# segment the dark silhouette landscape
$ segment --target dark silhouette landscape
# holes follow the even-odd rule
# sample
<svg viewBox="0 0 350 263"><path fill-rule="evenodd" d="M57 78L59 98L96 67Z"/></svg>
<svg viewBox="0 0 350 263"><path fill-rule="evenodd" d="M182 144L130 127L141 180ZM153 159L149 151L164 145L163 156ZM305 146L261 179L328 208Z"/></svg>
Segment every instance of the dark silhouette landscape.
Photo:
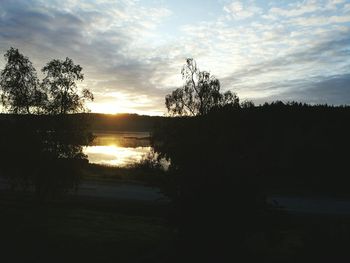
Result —
<svg viewBox="0 0 350 263"><path fill-rule="evenodd" d="M32 62L17 49L11 47L5 54L6 64L0 75L1 101L5 113L0 115L0 206L1 210L0 225L1 258L6 262L345 262L349 260L348 246L350 242L350 194L349 189L350 107L282 101L277 101L256 105L250 100L240 101L239 95L231 91L222 92L221 81L208 72L200 71L194 59L187 58L182 70L183 87L175 89L165 96L166 117L131 114L108 115L88 112L85 104L95 98L89 89L80 90L76 84L84 79L83 68L71 59L49 61L42 69L43 79L39 79ZM121 132L148 132L150 136L123 135L125 140L146 140L141 144L126 144L125 148L148 147L152 149L138 161L122 167L92 163L84 149L92 144L99 131L111 134ZM95 145L115 149L122 145Z"/></svg>

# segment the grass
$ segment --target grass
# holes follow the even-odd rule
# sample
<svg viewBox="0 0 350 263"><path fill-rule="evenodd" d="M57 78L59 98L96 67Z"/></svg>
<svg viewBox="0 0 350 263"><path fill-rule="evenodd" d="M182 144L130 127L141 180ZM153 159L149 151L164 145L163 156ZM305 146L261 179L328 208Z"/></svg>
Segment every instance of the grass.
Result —
<svg viewBox="0 0 350 263"><path fill-rule="evenodd" d="M183 254L176 256L179 245L178 236L174 230L166 221L169 205L149 202L96 199L69 197L43 204L38 203L31 194L0 193L0 261L5 263L10 262L110 262L175 262L184 261ZM350 260L350 256L347 253L347 247L350 242L350 218L346 216L308 216L279 214L266 218L266 225L260 230L248 230L243 242L244 251L252 260L259 259L258 262L319 262L345 258ZM152 184L159 181L162 174L155 173L151 170L144 170L137 167L124 168L89 165L84 172L84 179L109 182ZM276 193L277 189L285 194L289 190L281 187L277 184L266 184L270 186L267 192ZM201 247L200 253L206 254ZM218 243L217 239L214 244Z"/></svg>
<svg viewBox="0 0 350 263"><path fill-rule="evenodd" d="M110 166L95 164L89 164L84 168L83 173L83 180L95 181L100 182L116 182L127 183L140 184L154 186L160 186L165 183L166 177L166 172L159 169L146 168L138 165L127 167L118 167Z"/></svg>
<svg viewBox="0 0 350 263"><path fill-rule="evenodd" d="M0 226L2 259L7 258L4 262L161 262L172 254L173 230L165 223L164 214L164 207L152 204L137 202L114 202L101 204L97 201L69 200L54 202L47 204L37 204L30 195L15 195L7 194L1 196L0 206L1 212Z"/></svg>

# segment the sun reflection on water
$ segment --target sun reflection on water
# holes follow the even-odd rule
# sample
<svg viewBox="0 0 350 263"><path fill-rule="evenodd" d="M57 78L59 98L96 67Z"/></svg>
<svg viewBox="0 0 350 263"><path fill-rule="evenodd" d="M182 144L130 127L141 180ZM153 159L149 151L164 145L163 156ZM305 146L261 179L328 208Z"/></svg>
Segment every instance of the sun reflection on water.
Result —
<svg viewBox="0 0 350 263"><path fill-rule="evenodd" d="M110 145L106 146L90 146L84 147L84 152L88 157L90 163L94 163L107 165L114 166L126 166L141 161L142 157L151 151L151 147L122 147L115 145Z"/></svg>
<svg viewBox="0 0 350 263"><path fill-rule="evenodd" d="M95 132L94 134L95 138L91 146L84 147L83 151L88 157L89 162L92 163L113 166L119 166L121 167L140 162L143 157L148 154L151 150L149 138L149 133L145 132Z"/></svg>

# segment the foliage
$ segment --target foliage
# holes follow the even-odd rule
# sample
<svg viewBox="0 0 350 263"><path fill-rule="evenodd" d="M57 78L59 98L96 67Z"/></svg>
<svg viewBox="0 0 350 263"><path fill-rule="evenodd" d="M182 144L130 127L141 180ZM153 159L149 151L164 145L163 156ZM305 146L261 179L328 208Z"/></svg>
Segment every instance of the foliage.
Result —
<svg viewBox="0 0 350 263"><path fill-rule="evenodd" d="M154 132L154 146L156 151L171 159L171 164L168 175L169 183L162 189L172 201L174 212L170 217L172 222L179 228L183 253L190 253L194 258L200 257L201 261L207 258L210 262L216 258L222 262L228 255L228 245L231 251L235 248L242 248L243 241L246 233L255 228L260 217L260 210L262 210L262 197L255 179L255 175L250 173L249 168L243 168L239 163L240 156L236 155L236 139L227 132L225 125L208 121L207 115L190 118L171 119L158 130ZM191 251L187 251L186 247L191 247Z"/></svg>
<svg viewBox="0 0 350 263"><path fill-rule="evenodd" d="M82 81L84 77L82 73L82 66L74 64L73 60L67 57L64 61L62 60L55 59L47 63L47 64L42 70L46 75L42 84L48 91L48 96L49 102L47 106L48 113L59 114L63 114L80 112L84 110L84 104L85 100L93 100L93 94L87 89L83 89L82 95L78 95L76 81Z"/></svg>
<svg viewBox="0 0 350 263"><path fill-rule="evenodd" d="M241 102L240 106L242 107L240 108L254 108L255 106L253 102L254 101L246 100L242 102Z"/></svg>
<svg viewBox="0 0 350 263"><path fill-rule="evenodd" d="M200 71L195 60L188 58L185 65L183 67L181 72L184 82L184 86L175 90L170 94L165 97L165 104L170 114L175 115L191 115L191 116L207 114L212 108L228 105L235 107L239 106L239 100L236 94L229 91L222 93L220 91L220 84L219 80L206 71Z"/></svg>
<svg viewBox="0 0 350 263"><path fill-rule="evenodd" d="M28 58L19 53L17 49L11 48L5 55L8 61L1 75L0 82L2 90L2 104L9 109L11 113L16 113L5 120L0 130L0 144L2 148L0 155L1 159L0 174L7 179L13 188L26 189L34 189L41 199L52 198L69 190L76 188L79 182L81 169L87 161L87 157L82 153L82 145L88 145L92 140L92 136L88 129L88 120L84 114L72 119L67 113L81 112L85 110L84 104L87 99L92 100L94 95L87 89L82 90L82 95L78 95L78 88L75 82L83 80L82 67L74 64L72 60L67 57L65 61L57 60L52 60L42 70L46 75L40 86L34 68ZM28 113L26 117L19 114Z"/></svg>
<svg viewBox="0 0 350 263"><path fill-rule="evenodd" d="M0 75L1 101L4 107L8 109L11 113L20 114L39 114L43 113L60 114L75 113L87 110L84 105L87 100L93 100L93 95L89 89L83 89L80 95L78 91L77 82L84 79L81 66L74 64L73 60L68 57L64 60L55 59L49 62L43 67L42 72L46 75L41 84L37 77L36 71L28 57L26 57L17 50L11 47L5 54L6 64Z"/></svg>
<svg viewBox="0 0 350 263"><path fill-rule="evenodd" d="M29 190L33 189L36 193L39 199L44 200L55 198L68 191L77 188L80 181L81 171L87 163L87 158L82 152L82 145L86 145L90 143L92 138L90 134L87 130L87 119L75 119L72 121L64 116L37 116L33 115L25 118L11 118L0 130L0 144L2 148L0 155L1 160L0 173L1 177L6 178L13 190Z"/></svg>
<svg viewBox="0 0 350 263"><path fill-rule="evenodd" d="M227 256L238 255L246 252L245 239L255 233L265 232L268 238L270 229L274 229L274 216L269 212L264 196L268 193L278 193L288 190L288 193L299 193L304 188L304 194L319 193L330 195L348 194L349 181L347 170L350 126L348 121L350 117L350 107L333 107L318 105L312 106L293 102L289 103L276 102L257 107L223 108L214 110L203 116L169 118L163 121L154 132L153 141L155 151L171 159L168 188L163 189L173 202L174 214L170 217L179 228L184 244L191 247L190 253L195 256L199 255L214 260L217 255Z"/></svg>
<svg viewBox="0 0 350 263"><path fill-rule="evenodd" d="M0 79L0 87L2 91L1 98L2 103L5 108L8 108L10 112L17 113L25 113L30 114L36 108L42 104L46 97L46 95L40 88L35 68L33 66L30 60L18 51L18 50L11 47L4 55L7 63L5 67L1 72Z"/></svg>

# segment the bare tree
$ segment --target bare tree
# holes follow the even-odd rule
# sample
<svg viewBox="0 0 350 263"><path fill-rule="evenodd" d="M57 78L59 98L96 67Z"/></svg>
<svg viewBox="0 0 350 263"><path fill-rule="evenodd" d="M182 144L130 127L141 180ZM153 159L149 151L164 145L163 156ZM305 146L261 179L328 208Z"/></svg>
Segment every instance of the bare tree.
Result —
<svg viewBox="0 0 350 263"><path fill-rule="evenodd" d="M189 115L193 116L198 115L203 115L209 112L213 107L219 107L230 104L231 105L239 105L239 100L235 93L228 91L224 93L220 93L220 81L216 78L206 71L200 71L195 60L191 58L188 58L181 71L182 77L184 81L184 86L175 90L170 94L167 95L165 99L165 103L169 113L173 115Z"/></svg>

